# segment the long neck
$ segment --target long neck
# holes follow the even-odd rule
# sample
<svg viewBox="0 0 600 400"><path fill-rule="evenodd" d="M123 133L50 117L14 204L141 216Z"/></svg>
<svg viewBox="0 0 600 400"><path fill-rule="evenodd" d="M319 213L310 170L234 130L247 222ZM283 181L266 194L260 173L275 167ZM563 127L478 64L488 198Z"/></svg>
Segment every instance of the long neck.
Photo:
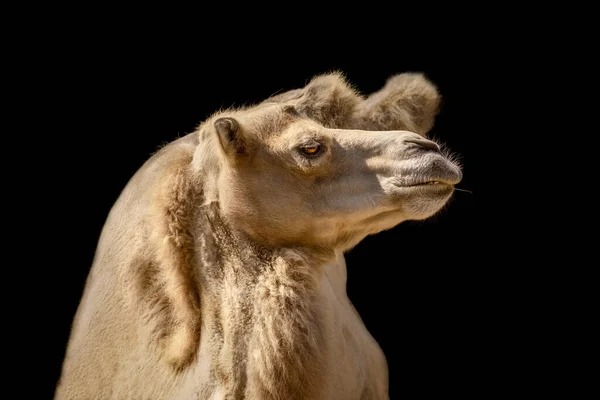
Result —
<svg viewBox="0 0 600 400"><path fill-rule="evenodd" d="M274 398L299 399L314 398L320 384L323 354L325 316L318 305L319 286L323 280L322 257L314 257L305 249L270 249L258 246L234 233L219 216L217 204L206 206L206 212L197 226L206 226L200 237L197 256L199 261L203 320L210 329L202 333L210 335L210 342L218 344L211 351L213 373L221 389L235 397L258 398L265 399Z"/></svg>

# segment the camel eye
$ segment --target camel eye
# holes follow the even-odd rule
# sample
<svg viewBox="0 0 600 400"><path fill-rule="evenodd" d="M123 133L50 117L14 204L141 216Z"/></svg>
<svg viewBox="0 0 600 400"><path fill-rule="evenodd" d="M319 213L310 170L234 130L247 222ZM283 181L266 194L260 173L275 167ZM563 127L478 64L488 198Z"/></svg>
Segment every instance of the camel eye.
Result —
<svg viewBox="0 0 600 400"><path fill-rule="evenodd" d="M317 143L313 143L302 146L300 149L303 154L311 156L318 154L321 149L321 145Z"/></svg>

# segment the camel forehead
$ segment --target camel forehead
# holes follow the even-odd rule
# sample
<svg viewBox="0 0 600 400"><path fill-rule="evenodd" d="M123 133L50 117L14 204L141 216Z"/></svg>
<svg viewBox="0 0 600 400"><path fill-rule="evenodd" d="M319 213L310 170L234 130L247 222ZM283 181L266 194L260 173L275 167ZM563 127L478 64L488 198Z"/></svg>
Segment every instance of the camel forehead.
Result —
<svg viewBox="0 0 600 400"><path fill-rule="evenodd" d="M265 142L275 139L288 129L291 125L304 119L298 113L292 106L270 103L266 103L251 108L244 111L239 117L240 121L246 130Z"/></svg>

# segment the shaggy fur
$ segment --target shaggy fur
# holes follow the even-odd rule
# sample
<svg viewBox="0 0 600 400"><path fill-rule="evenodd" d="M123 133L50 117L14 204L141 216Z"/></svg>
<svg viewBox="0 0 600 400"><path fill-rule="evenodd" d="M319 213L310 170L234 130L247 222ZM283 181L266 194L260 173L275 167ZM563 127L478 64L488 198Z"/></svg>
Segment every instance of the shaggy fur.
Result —
<svg viewBox="0 0 600 400"><path fill-rule="evenodd" d="M425 136L433 126L435 117L439 110L441 99L436 87L422 73L405 73L390 77L383 88L365 98L349 84L340 72L315 77L304 89L296 89L273 96L265 101L270 101L295 105L298 110L327 127L348 129L352 128L376 131L393 130L409 130Z"/></svg>
<svg viewBox="0 0 600 400"><path fill-rule="evenodd" d="M318 76L304 88L283 93L251 108L218 112L202 124L197 131L164 147L143 165L127 185L108 216L74 323L55 397L61 399L388 399L387 367L384 355L361 321L346 295L346 270L343 253L367 236L392 227L405 220L428 218L445 205L461 175L459 168L422 137L431 126L438 103L436 89L420 75L400 75L390 80L383 89L365 99L346 83L340 73Z"/></svg>
<svg viewBox="0 0 600 400"><path fill-rule="evenodd" d="M384 88L368 97L360 111L360 119L364 122L361 128L371 130L405 130L412 131L424 136L432 127L439 108L440 100L436 87L421 74L411 73L396 75L388 80Z"/></svg>

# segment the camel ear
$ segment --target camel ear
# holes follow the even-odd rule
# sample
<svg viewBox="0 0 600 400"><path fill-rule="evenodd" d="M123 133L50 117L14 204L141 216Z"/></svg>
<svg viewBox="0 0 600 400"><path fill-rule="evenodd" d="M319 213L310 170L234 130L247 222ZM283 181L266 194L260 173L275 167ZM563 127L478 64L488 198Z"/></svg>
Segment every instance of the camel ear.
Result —
<svg viewBox="0 0 600 400"><path fill-rule="evenodd" d="M372 94L364 101L358 115L359 126L366 130L409 130L424 136L433 126L435 117L439 110L440 102L440 96L435 85L428 80L422 73L403 73L390 78L382 89Z"/></svg>
<svg viewBox="0 0 600 400"><path fill-rule="evenodd" d="M350 124L357 107L361 104L362 100L360 96L346 81L340 72L315 77L302 91L302 94L295 103L295 107L299 112L329 128L347 128ZM298 95L298 92L287 93L287 95L292 98Z"/></svg>
<svg viewBox="0 0 600 400"><path fill-rule="evenodd" d="M222 147L226 154L231 155L238 155L245 154L247 147L243 137L239 123L234 118L228 117L225 117L216 119L213 124Z"/></svg>

